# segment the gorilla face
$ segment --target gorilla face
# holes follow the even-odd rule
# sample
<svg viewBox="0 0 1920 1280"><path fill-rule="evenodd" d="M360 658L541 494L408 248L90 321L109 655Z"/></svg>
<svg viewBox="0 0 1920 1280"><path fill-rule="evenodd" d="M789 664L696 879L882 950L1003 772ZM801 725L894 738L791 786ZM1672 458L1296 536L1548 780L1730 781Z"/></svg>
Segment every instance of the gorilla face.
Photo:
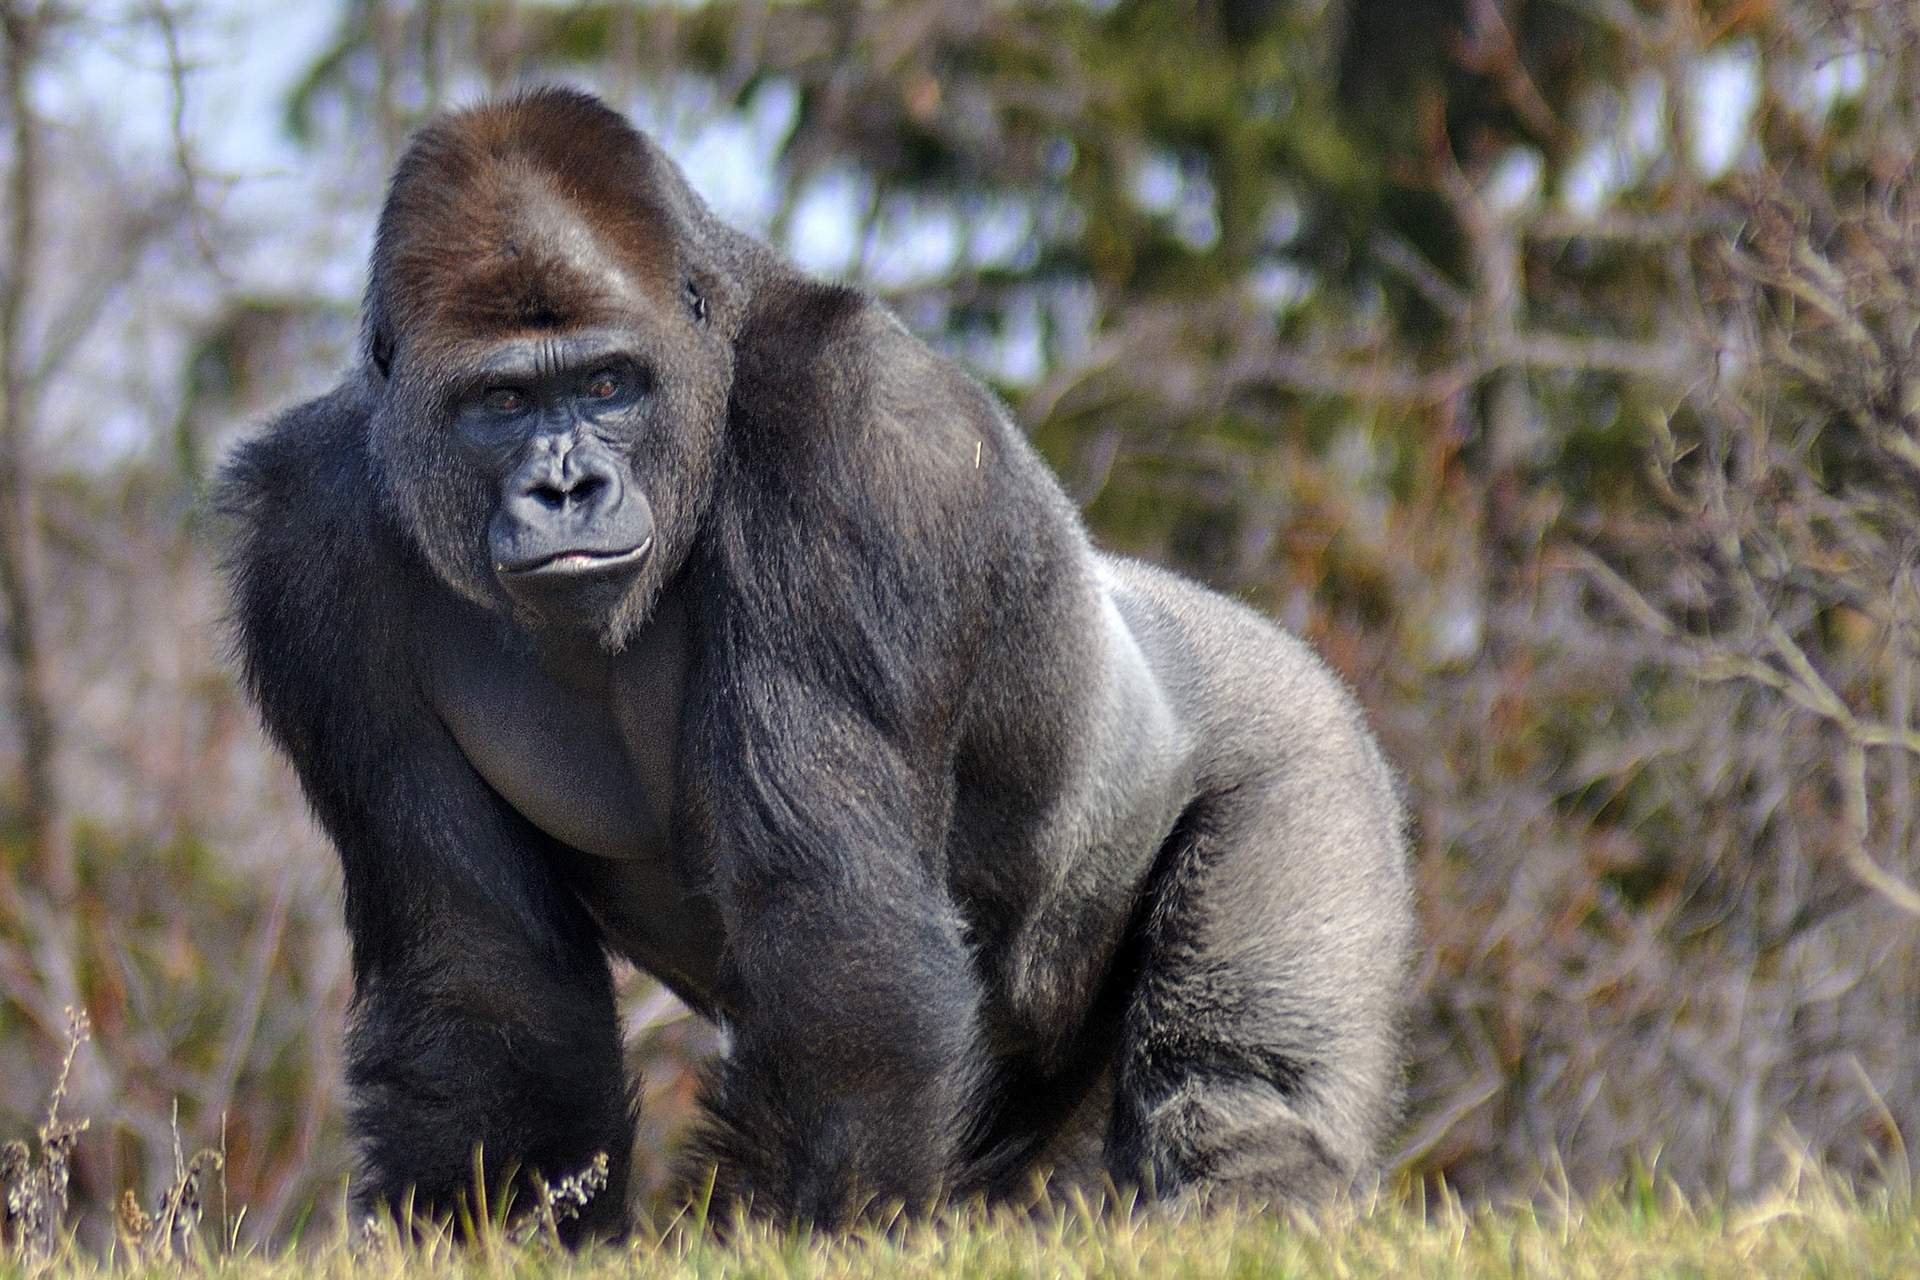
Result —
<svg viewBox="0 0 1920 1280"><path fill-rule="evenodd" d="M540 620L590 622L616 609L630 593L654 548L654 511L630 461L654 411L655 373L618 331L505 341L457 396L452 412L453 433L479 472L499 478L486 533L492 571L500 587L522 611Z"/></svg>
<svg viewBox="0 0 1920 1280"><path fill-rule="evenodd" d="M721 376L690 342L671 343L652 326L631 323L516 332L396 374L385 414L376 423L387 493L431 565L458 592L533 629L559 627L591 631L607 648L618 649L650 612L660 589L684 557L711 472L712 404Z"/></svg>
<svg viewBox="0 0 1920 1280"><path fill-rule="evenodd" d="M379 234L368 310L370 363L383 385L371 428L378 482L390 509L439 576L458 593L533 630L564 628L590 632L607 649L623 648L683 561L708 500L731 372L731 347L715 320L728 313L729 281L704 262L662 172L635 172L656 160L631 137L592 139L589 128L549 140L533 155L469 138L427 136L397 176Z"/></svg>

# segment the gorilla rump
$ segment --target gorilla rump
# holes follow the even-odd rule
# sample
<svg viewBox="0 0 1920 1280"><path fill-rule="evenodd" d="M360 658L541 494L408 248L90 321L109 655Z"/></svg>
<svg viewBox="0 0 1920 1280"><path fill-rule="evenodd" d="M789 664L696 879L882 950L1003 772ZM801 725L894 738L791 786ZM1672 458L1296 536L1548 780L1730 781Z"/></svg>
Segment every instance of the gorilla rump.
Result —
<svg viewBox="0 0 1920 1280"><path fill-rule="evenodd" d="M1401 819L1390 775L1349 696L1302 644L1242 607L1147 565L1094 551L1071 504L995 399L859 290L815 281L715 218L657 146L589 96L543 90L439 119L416 137L394 176L373 253L362 358L331 393L291 410L235 452L221 478L220 504L236 518L230 574L245 681L342 857L355 980L347 1061L365 1201L452 1211L474 1181L476 1147L496 1185L532 1170L559 1177L608 1152L613 1180L582 1226L617 1230L633 1124L606 953L626 956L729 1031L691 1159L722 1197L770 1215L837 1224L871 1204L1024 1193L1036 1171L1092 1154L1086 1171L1166 1197L1317 1201L1370 1171L1395 1110L1411 916Z"/></svg>

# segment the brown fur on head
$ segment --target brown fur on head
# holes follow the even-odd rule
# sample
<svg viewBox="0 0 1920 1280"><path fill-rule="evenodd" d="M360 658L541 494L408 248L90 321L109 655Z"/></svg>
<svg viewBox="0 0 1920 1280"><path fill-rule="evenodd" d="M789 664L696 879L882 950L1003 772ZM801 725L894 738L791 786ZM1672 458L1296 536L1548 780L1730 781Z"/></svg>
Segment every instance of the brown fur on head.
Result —
<svg viewBox="0 0 1920 1280"><path fill-rule="evenodd" d="M443 117L420 130L397 167L379 223L366 302L364 335L371 380L381 403L370 427L380 484L391 510L439 575L459 593L484 606L511 612L488 555L486 528L500 501L501 475L449 442L454 408L504 343L534 341L559 358L568 339L584 332L617 332L653 378L644 428L610 433L600 443L617 453L654 510L659 530L652 561L624 603L587 623L615 648L646 614L662 583L684 559L706 503L732 374L732 341L766 261L763 251L717 222L660 149L619 115L584 93L547 88Z"/></svg>
<svg viewBox="0 0 1920 1280"><path fill-rule="evenodd" d="M593 321L588 302L613 288L638 291L655 305L678 305L685 247L698 219L698 202L673 164L625 119L588 95L548 88L442 117L419 131L395 171L377 232L369 293L367 340L376 362L385 366L409 338L515 326L544 329Z"/></svg>

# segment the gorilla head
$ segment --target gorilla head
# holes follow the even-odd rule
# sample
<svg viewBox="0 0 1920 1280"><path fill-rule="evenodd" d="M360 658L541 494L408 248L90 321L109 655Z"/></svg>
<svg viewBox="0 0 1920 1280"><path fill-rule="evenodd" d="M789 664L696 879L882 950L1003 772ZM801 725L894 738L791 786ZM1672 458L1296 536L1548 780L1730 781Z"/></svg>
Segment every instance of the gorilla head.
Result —
<svg viewBox="0 0 1920 1280"><path fill-rule="evenodd" d="M369 363L387 385L369 431L387 506L443 580L462 595L531 627L583 629L614 650L631 636L683 559L710 489L714 445L726 407L735 308L722 260L724 242L673 166L624 119L585 95L551 91L444 119L417 136L396 172L378 230L366 311Z"/></svg>

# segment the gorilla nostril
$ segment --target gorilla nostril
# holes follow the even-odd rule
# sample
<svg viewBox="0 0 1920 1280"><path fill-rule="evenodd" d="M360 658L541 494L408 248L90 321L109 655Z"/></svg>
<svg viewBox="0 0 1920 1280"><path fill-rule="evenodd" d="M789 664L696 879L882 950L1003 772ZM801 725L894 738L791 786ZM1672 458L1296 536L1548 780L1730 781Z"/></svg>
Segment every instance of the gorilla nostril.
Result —
<svg viewBox="0 0 1920 1280"><path fill-rule="evenodd" d="M579 478L572 486L567 495L572 502L584 505L597 501L609 484L605 478L594 474L588 474Z"/></svg>
<svg viewBox="0 0 1920 1280"><path fill-rule="evenodd" d="M527 491L527 496L544 508L558 510L565 506L571 497L567 490L549 483L541 483L530 487Z"/></svg>

